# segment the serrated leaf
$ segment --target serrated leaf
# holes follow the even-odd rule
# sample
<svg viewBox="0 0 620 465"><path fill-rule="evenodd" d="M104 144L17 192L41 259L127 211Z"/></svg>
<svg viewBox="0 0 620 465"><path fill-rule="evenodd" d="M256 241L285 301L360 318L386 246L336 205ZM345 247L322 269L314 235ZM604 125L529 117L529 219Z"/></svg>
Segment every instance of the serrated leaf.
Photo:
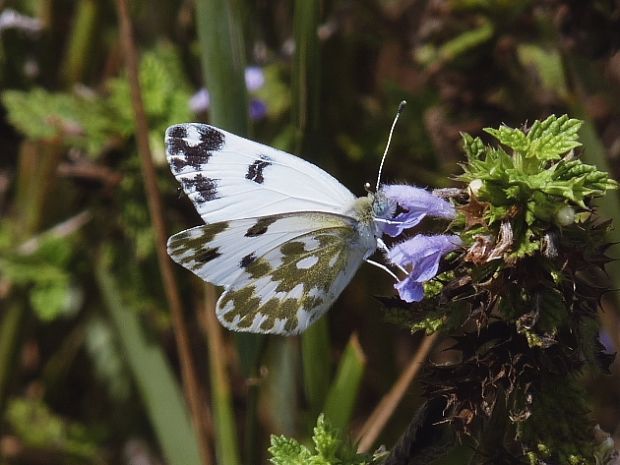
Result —
<svg viewBox="0 0 620 465"><path fill-rule="evenodd" d="M469 160L480 159L485 152L485 147L481 139L477 137L473 137L466 133L461 133L463 148Z"/></svg>
<svg viewBox="0 0 620 465"><path fill-rule="evenodd" d="M314 429L313 440L317 452L321 456L329 461L335 457L339 447L340 447L341 441L338 437L336 431L327 423L323 414L321 414L317 420L317 424Z"/></svg>
<svg viewBox="0 0 620 465"><path fill-rule="evenodd" d="M524 152L527 157L536 158L540 160L551 160L558 159L566 152L581 145L578 139L578 132L583 122L576 119L572 119L565 115L558 117L551 115L542 122L538 121L534 122L527 134L527 138L529 142L529 148Z"/></svg>
<svg viewBox="0 0 620 465"><path fill-rule="evenodd" d="M526 132L503 125L499 129L485 128L485 132L491 134L502 144L521 154L526 158L534 158L542 161L558 159L568 151L581 145L578 139L578 132L582 122L576 119L570 119L566 114L559 117L552 115L543 121L535 121L530 129Z"/></svg>
<svg viewBox="0 0 620 465"><path fill-rule="evenodd" d="M312 451L294 439L278 436L271 436L271 445L268 450L272 456L269 460L274 465L368 465L372 460L365 454L357 454L353 445L343 440L339 433L328 423L322 413L317 420L317 424L314 429L312 439L315 447Z"/></svg>
<svg viewBox="0 0 620 465"><path fill-rule="evenodd" d="M272 457L268 460L275 465L302 465L308 461L312 455L308 449L295 440L284 436L271 435L271 445L268 450Z"/></svg>
<svg viewBox="0 0 620 465"><path fill-rule="evenodd" d="M8 111L9 122L21 132L31 139L49 142L60 142L67 146L77 147L91 154L98 154L102 149L117 132L115 126L115 118L105 102L96 96L84 94L52 93L40 88L36 88L28 92L9 90L2 93L2 100Z"/></svg>
<svg viewBox="0 0 620 465"><path fill-rule="evenodd" d="M496 138L500 143L512 149L517 152L526 153L529 147L529 142L527 136L521 130L508 127L509 126L502 125L499 129L485 128L484 131Z"/></svg>

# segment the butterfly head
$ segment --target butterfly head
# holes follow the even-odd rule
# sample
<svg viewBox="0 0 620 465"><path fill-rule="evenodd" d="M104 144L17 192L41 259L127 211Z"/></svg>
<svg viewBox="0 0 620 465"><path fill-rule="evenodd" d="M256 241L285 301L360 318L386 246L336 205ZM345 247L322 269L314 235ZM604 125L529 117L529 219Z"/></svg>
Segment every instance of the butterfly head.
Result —
<svg viewBox="0 0 620 465"><path fill-rule="evenodd" d="M383 234L384 222L394 216L397 207L395 202L390 200L381 189L376 192L369 191L367 196L358 198L354 204L351 212L352 216L358 220L360 227L360 233L363 235L371 235L377 238Z"/></svg>

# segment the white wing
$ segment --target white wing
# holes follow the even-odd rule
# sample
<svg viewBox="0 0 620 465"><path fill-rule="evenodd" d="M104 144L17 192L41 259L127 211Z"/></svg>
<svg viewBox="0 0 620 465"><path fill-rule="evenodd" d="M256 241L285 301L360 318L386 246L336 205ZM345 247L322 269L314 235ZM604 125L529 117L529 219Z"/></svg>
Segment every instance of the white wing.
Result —
<svg viewBox="0 0 620 465"><path fill-rule="evenodd" d="M352 278L366 256L376 249L374 235L360 234L358 221L345 216L322 212L298 212L228 221L196 227L171 237L168 243L168 254L178 263L192 271L206 281L225 286L225 291L217 302L217 315L223 325L233 330L291 335L302 332L328 309Z"/></svg>
<svg viewBox="0 0 620 465"><path fill-rule="evenodd" d="M288 153L242 138L208 125L196 123L189 123L168 127L165 138L167 155L172 171L206 223L213 223L252 216L262 216L295 211L316 211L347 214L357 198L333 177L316 166Z"/></svg>

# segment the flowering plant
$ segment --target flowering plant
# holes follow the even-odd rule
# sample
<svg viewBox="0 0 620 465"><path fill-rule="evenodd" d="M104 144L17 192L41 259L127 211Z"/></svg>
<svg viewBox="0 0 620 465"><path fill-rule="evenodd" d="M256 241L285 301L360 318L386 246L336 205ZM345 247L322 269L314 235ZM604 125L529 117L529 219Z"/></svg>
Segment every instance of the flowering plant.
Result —
<svg viewBox="0 0 620 465"><path fill-rule="evenodd" d="M616 463L607 439L603 440L588 415L587 405L577 379L584 367L606 372L613 356L606 354L598 340L597 308L600 297L605 290L603 266L608 262L605 234L611 224L595 219L591 200L618 186L607 174L579 160L577 155L579 120L552 116L523 130L504 126L485 131L499 141L500 146L486 146L480 138L463 135L463 146L468 159L459 178L468 188L452 194L456 212L448 231L455 237L446 250L446 240L435 246L426 236L418 236L390 251L389 258L402 264L404 248L412 255L427 254L419 263L432 261L432 266L421 267L435 279L424 281L425 299L407 299L415 288L408 287L410 293L387 302L390 314L413 331L422 329L429 333L439 331L455 340L450 349L459 356L455 362L427 367L423 379L427 401L439 406L436 417L426 420L432 424L442 424L462 440L471 439L475 444L474 463L587 464ZM446 255L441 268L436 257L456 249L458 241L462 252ZM404 282L418 279L415 266ZM402 301L422 300L408 305Z"/></svg>
<svg viewBox="0 0 620 465"><path fill-rule="evenodd" d="M462 135L467 160L458 179L466 188L431 193L411 186L383 186L380 192L390 205L384 218L379 218L380 230L399 241L390 246L381 244L387 260L404 278L395 275L398 298L383 299L390 318L414 331L437 332L452 340L450 352L459 354L447 363L427 366L422 379L426 401L395 448L382 463L389 464L428 463L460 441L469 444L474 452L469 463L475 464L588 465L609 465L619 463L612 442L589 418L587 405L577 378L584 368L606 372L613 356L606 354L598 340L597 308L600 297L607 288L602 282L604 265L609 261L605 236L611 224L594 218L592 200L618 185L605 174L577 157L579 120L552 116L523 130L506 127L486 130L500 145L486 145L481 138ZM441 234L425 234L424 218L430 217L444 221ZM275 443L270 450L275 464L282 453ZM339 459L336 463L358 463L362 458ZM406 231L418 234L404 240L399 239Z"/></svg>

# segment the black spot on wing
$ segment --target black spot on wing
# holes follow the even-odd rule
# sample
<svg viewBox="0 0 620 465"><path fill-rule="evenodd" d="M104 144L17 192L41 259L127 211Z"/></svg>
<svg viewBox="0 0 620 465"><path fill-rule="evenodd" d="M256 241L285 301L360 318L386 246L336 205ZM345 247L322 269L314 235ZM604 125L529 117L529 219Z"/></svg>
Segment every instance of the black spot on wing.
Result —
<svg viewBox="0 0 620 465"><path fill-rule="evenodd" d="M254 237L262 235L266 233L270 225L276 221L276 218L272 216L273 217L263 217L258 219L257 222L246 231L245 237Z"/></svg>
<svg viewBox="0 0 620 465"><path fill-rule="evenodd" d="M248 168L245 178L249 180L253 181L261 185L264 181L263 171L267 166L271 165L271 159L266 155L260 155L260 159L253 162Z"/></svg>
<svg viewBox="0 0 620 465"><path fill-rule="evenodd" d="M168 131L166 141L166 150L170 158L170 164L174 173L178 174L187 166L197 170L203 165L208 163L210 158L214 152L221 150L225 142L225 136L221 131L206 125L196 125L188 126L180 125L171 127ZM195 144L189 144L188 141L189 134L188 127L194 128L198 134L199 142Z"/></svg>
<svg viewBox="0 0 620 465"><path fill-rule="evenodd" d="M245 269L250 265L256 260L256 257L254 253L250 253L242 258L240 262L240 266Z"/></svg>
<svg viewBox="0 0 620 465"><path fill-rule="evenodd" d="M209 178L200 173L199 173L191 178L185 178L181 180L183 188L187 193L196 193L200 194L200 198L195 200L203 202L210 201L219 198L217 188L217 179Z"/></svg>
<svg viewBox="0 0 620 465"><path fill-rule="evenodd" d="M224 133L217 129L210 126L204 125L196 125L194 127L200 135L201 144L203 144L207 150L214 151L220 151L225 143L225 137Z"/></svg>
<svg viewBox="0 0 620 465"><path fill-rule="evenodd" d="M167 134L169 138L186 138L187 136L187 131L186 126L182 125L175 125L177 126L173 126L168 130L168 134Z"/></svg>

